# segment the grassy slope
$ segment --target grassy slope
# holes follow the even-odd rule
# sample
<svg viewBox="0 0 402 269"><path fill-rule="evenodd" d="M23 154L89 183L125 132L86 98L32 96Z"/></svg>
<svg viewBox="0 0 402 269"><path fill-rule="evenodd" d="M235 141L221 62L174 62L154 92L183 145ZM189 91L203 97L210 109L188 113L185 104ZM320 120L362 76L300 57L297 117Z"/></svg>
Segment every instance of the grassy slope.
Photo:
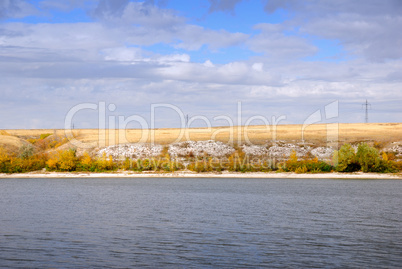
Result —
<svg viewBox="0 0 402 269"><path fill-rule="evenodd" d="M274 131L270 127L260 126L250 126L247 128L234 126L232 130L227 127L217 127L209 130L206 128L192 128L184 131L181 141L186 140L207 140L212 139L224 142L237 144L239 140L239 135L241 134L240 144L247 142L246 136L252 144L264 144L270 142L273 138ZM367 124L339 124L338 139L334 136L328 140L339 140L339 144L365 141L382 143L384 146L392 142L398 141L402 141L402 123L371 123ZM73 131L75 138L83 142L96 142L98 146L102 146L123 143L134 143L139 142L143 136L143 141L149 142L153 135L150 130L141 130L135 129L107 131L99 136L99 131L96 129L78 129ZM64 137L64 130L42 129L35 130L3 130L0 136L0 146L16 148L27 139L32 138L37 138L42 134L48 133L56 135L60 137ZM317 146L325 146L327 142L327 128L332 128L337 126L328 127L324 124L309 125L305 130L304 137L306 142L314 144ZM301 133L302 125L277 125L276 140L281 140L289 142L299 142L302 138ZM176 141L184 130L176 129L154 129L155 143L162 144L168 144ZM334 134L330 130L329 134Z"/></svg>

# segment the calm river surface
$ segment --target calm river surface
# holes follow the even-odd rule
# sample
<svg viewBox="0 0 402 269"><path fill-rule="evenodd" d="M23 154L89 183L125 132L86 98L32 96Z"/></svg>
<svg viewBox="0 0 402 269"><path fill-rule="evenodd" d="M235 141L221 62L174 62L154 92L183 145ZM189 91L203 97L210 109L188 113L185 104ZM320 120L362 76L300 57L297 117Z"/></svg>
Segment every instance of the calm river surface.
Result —
<svg viewBox="0 0 402 269"><path fill-rule="evenodd" d="M256 268L260 267L279 268L402 268L402 180L337 180L315 179L245 179L115 178L96 178L92 179L0 179L0 268L134 268L142 267L157 268Z"/></svg>

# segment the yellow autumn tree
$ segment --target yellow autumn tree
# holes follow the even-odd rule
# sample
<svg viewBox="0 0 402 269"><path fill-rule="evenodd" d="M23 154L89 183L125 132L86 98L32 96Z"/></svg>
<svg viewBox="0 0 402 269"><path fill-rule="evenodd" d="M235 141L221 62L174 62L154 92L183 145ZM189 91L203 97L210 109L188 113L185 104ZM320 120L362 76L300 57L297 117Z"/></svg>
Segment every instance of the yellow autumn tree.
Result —
<svg viewBox="0 0 402 269"><path fill-rule="evenodd" d="M77 166L78 160L76 156L76 150L74 149L70 149L68 150L62 151L58 151L57 154L53 154L46 162L46 165L49 170L64 171L75 171Z"/></svg>
<svg viewBox="0 0 402 269"><path fill-rule="evenodd" d="M94 170L94 161L90 155L86 152L81 156L80 161L80 169L84 171L90 171Z"/></svg>

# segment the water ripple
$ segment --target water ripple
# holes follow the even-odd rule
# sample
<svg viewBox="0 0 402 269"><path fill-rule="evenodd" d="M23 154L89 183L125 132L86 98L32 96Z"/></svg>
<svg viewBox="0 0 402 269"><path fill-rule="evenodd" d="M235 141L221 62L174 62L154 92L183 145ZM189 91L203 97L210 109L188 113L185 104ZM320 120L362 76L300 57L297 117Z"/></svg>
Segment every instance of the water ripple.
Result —
<svg viewBox="0 0 402 269"><path fill-rule="evenodd" d="M162 268L262 268L323 268L402 268L402 214L399 208L402 196L402 182L389 180L349 181L302 179L298 180L226 179L14 179L0 180L0 268L129 268L133 267Z"/></svg>

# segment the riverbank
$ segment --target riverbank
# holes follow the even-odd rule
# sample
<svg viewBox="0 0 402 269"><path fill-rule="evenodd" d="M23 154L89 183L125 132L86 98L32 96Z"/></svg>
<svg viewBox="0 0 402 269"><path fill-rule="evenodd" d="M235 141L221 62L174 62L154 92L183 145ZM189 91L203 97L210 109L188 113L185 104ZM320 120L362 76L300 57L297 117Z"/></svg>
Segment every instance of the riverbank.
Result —
<svg viewBox="0 0 402 269"><path fill-rule="evenodd" d="M0 174L0 178L153 178L157 177L168 178L176 177L181 178L268 178L283 178L292 179L303 178L326 179L402 179L402 173L393 174L387 173L388 174L380 173L364 173L360 172L352 173L310 173L302 174L283 172L279 173L273 172L257 172L245 173L227 172L225 171L221 173L196 173L189 171L183 171L167 173L145 172L138 173L134 172L122 171L124 172L104 173L64 172L37 172L8 174Z"/></svg>

